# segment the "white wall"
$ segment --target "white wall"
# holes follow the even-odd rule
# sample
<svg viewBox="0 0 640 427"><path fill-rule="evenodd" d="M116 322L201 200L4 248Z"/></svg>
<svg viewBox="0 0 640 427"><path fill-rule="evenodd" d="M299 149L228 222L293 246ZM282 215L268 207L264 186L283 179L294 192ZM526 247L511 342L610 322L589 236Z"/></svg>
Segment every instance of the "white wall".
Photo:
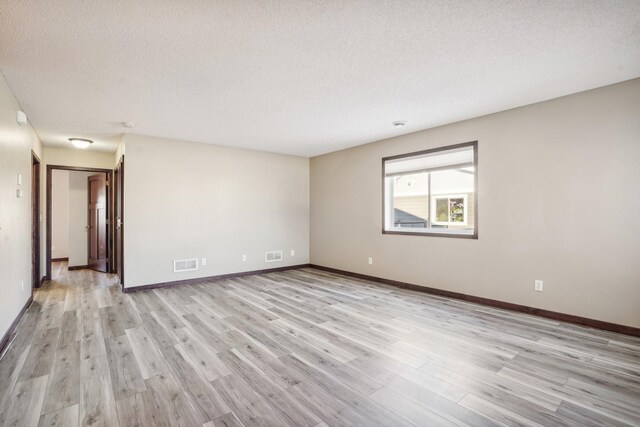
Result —
<svg viewBox="0 0 640 427"><path fill-rule="evenodd" d="M124 215L125 271L125 283L128 287L253 270L308 263L309 231L309 159L203 144L126 134L125 211ZM173 273L173 259L207 258L207 265L194 272ZM284 250L284 262L265 263L264 253L271 250ZM241 254L248 255L247 261L242 263ZM293 248L295 256L289 254Z"/></svg>
<svg viewBox="0 0 640 427"><path fill-rule="evenodd" d="M44 162L49 165L55 165L79 167L113 169L113 162L114 154L102 152L72 148L66 149L64 148L44 147Z"/></svg>
<svg viewBox="0 0 640 427"><path fill-rule="evenodd" d="M52 259L69 257L69 171L63 170L54 170L52 173Z"/></svg>
<svg viewBox="0 0 640 427"><path fill-rule="evenodd" d="M512 110L365 145L313 158L311 164L311 262L319 265L601 320L640 328L640 204L640 78L630 81ZM479 140L478 196L479 240L472 240L437 237L382 235L382 204L381 157ZM533 292L534 279L544 279L544 292ZM367 265L368 256L374 257L374 265Z"/></svg>
<svg viewBox="0 0 640 427"><path fill-rule="evenodd" d="M30 297L31 289L31 149L42 160L42 146L37 136L30 125L20 126L16 123L16 112L22 109L0 72L0 273L0 338L7 332L11 324ZM24 194L20 199L16 197L16 189L21 189ZM17 185L17 174L22 174L22 185ZM43 229L40 234L44 236Z"/></svg>
<svg viewBox="0 0 640 427"><path fill-rule="evenodd" d="M97 173L91 172L71 171L69 174L69 216L68 220L69 240L69 266L86 266L88 263L88 232L86 228L88 224L88 177Z"/></svg>

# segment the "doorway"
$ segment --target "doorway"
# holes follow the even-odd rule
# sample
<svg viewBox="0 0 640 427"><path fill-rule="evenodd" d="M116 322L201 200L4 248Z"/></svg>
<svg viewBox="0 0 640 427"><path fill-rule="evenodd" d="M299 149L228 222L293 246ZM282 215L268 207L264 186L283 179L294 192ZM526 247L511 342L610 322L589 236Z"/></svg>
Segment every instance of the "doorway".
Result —
<svg viewBox="0 0 640 427"><path fill-rule="evenodd" d="M87 201L84 205L85 210L83 216L87 220L86 227L83 227L82 233L87 237L84 244L86 252L86 264L68 268L70 269L91 268L105 272L112 272L112 229L111 225L112 211L112 198L110 193L113 171L109 169L90 168L53 165L47 165L46 194L46 273L45 280L51 280L52 264L52 244L53 229L52 224L55 213L53 199L53 172L56 170L74 172L87 172L87 177L83 179L86 184L84 192ZM94 195L94 204L88 203ZM102 177L93 180L93 185L91 176ZM95 232L97 237L92 240L91 236Z"/></svg>
<svg viewBox="0 0 640 427"><path fill-rule="evenodd" d="M32 159L31 182L32 226L32 275L31 282L32 294L34 289L39 287L41 283L41 261L40 252L41 248L40 237L40 166L41 162L35 152L31 151Z"/></svg>

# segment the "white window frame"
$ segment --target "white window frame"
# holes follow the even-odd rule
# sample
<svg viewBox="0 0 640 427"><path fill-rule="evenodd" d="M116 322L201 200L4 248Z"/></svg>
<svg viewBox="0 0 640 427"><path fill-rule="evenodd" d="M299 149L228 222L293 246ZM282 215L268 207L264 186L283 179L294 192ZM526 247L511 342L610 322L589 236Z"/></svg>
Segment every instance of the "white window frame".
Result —
<svg viewBox="0 0 640 427"><path fill-rule="evenodd" d="M431 220L432 224L438 225L459 226L468 226L468 213L467 194L454 194L432 195L430 203L431 207L430 218L436 218L437 211L436 200L441 199L445 199L449 200L462 198L464 207L463 212L463 222L445 221L441 221ZM448 205L448 218L451 219L450 206L450 202L446 205Z"/></svg>

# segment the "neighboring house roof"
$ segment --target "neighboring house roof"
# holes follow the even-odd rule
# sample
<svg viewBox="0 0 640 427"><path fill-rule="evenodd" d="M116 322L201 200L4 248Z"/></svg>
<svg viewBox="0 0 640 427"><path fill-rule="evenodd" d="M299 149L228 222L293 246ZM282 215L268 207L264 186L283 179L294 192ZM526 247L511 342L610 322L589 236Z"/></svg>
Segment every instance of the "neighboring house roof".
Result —
<svg viewBox="0 0 640 427"><path fill-rule="evenodd" d="M415 223L426 222L427 220L423 218L413 215L405 211L395 208L394 209L394 223Z"/></svg>

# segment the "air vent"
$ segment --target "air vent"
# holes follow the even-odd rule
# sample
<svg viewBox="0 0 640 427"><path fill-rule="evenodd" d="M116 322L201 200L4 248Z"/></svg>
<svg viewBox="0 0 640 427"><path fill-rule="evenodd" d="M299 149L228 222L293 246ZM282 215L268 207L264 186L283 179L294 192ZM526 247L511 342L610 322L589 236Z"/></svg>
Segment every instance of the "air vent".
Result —
<svg viewBox="0 0 640 427"><path fill-rule="evenodd" d="M283 257L283 252L281 251L275 251L271 252L266 252L265 255L265 261L267 262L271 262L282 261Z"/></svg>
<svg viewBox="0 0 640 427"><path fill-rule="evenodd" d="M196 259L186 259L184 260L174 260L174 272L192 271L198 269L198 260Z"/></svg>

